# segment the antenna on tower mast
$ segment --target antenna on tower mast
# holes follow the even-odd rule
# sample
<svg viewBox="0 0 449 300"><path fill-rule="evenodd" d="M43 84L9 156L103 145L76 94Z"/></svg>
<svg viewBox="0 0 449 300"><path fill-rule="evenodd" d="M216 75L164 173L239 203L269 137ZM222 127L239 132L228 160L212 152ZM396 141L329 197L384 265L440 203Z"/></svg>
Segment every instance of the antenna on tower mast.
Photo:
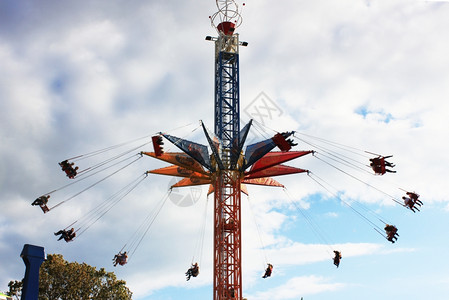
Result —
<svg viewBox="0 0 449 300"><path fill-rule="evenodd" d="M216 4L218 9L219 10L210 17L212 27L216 29L218 33L222 32L226 35L232 35L235 29L241 25L242 21L241 10L239 12L239 7L237 3L233 0L216 0ZM243 6L245 5L243 2Z"/></svg>

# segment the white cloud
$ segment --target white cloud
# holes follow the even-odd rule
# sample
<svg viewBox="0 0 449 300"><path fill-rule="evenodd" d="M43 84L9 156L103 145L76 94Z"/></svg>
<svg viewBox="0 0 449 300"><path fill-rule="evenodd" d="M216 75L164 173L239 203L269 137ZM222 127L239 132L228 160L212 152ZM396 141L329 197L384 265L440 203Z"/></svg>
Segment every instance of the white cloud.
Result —
<svg viewBox="0 0 449 300"><path fill-rule="evenodd" d="M329 212L325 214L327 215L326 216L330 217L331 218L337 218L338 217L338 213L333 212Z"/></svg>
<svg viewBox="0 0 449 300"><path fill-rule="evenodd" d="M280 265L298 265L309 264L314 262L330 260L333 256L333 250L337 249L343 253L345 258L355 256L370 255L378 252L384 247L378 244L361 243L357 244L353 243L329 245L323 244L306 244L290 241L286 244L277 244L274 250L269 250L269 256Z"/></svg>
<svg viewBox="0 0 449 300"><path fill-rule="evenodd" d="M268 291L260 292L253 295L247 295L248 299L260 300L265 299L274 299L278 300L285 299L298 299L303 296L311 295L323 292L335 291L341 289L345 288L346 284L340 283L328 283L328 279L322 277L312 276L304 276L302 277L296 277L289 279L286 283Z"/></svg>

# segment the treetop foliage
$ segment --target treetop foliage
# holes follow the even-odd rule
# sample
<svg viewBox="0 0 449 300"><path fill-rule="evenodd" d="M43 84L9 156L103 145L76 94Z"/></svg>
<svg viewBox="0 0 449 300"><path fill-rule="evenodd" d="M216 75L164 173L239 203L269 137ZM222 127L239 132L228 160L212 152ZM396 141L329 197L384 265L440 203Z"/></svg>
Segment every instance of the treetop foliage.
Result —
<svg viewBox="0 0 449 300"><path fill-rule="evenodd" d="M98 269L85 263L68 262L59 254L49 254L41 266L39 277L39 300L56 300L103 299L132 300L132 293L126 286L126 282L122 280L118 280L116 276L113 272L106 272L104 268ZM21 289L21 281L11 281L8 286L10 287L9 295L18 297Z"/></svg>

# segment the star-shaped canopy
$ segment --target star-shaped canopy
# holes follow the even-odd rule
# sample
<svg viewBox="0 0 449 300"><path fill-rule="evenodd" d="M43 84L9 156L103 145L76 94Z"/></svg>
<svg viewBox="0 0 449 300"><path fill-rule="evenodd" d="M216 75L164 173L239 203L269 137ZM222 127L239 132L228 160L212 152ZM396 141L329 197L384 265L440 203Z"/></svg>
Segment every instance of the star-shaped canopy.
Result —
<svg viewBox="0 0 449 300"><path fill-rule="evenodd" d="M251 123L251 120L242 130L239 135L232 144L230 165L228 166L228 170L241 172L241 191L247 194L245 184L262 185L266 186L285 187L280 183L271 177L277 176L307 172L307 170L282 164L283 163L311 153L314 151L288 151L295 145L291 139L286 139L294 132L278 133L272 138L253 144L247 146L244 155L242 151ZM160 134L184 152L176 152L160 153L158 155L154 152L143 152L141 153L172 164L170 166L149 171L148 173L172 176L184 178L171 187L185 187L189 186L210 184L209 194L213 192L213 178L215 178L215 173L226 168L219 156L221 144L217 137L211 138L209 133L202 123L212 154L209 154L207 146L166 134ZM282 151L271 151L277 146Z"/></svg>

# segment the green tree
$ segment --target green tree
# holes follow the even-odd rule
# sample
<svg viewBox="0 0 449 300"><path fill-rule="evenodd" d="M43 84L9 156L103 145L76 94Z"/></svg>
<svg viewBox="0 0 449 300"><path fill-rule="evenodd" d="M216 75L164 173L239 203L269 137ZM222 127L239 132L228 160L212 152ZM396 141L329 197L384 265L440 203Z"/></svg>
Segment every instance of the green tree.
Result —
<svg viewBox="0 0 449 300"><path fill-rule="evenodd" d="M125 300L132 299L132 293L126 286L126 282L122 280L117 280L116 275L112 272L106 272L102 267L99 271L96 268L84 263L80 264L76 262L69 263L59 254L47 255L46 261L41 265L39 277L39 300L57 300L102 299L108 299ZM20 293L20 281L11 281L8 285L10 289L8 294L12 296Z"/></svg>
<svg viewBox="0 0 449 300"><path fill-rule="evenodd" d="M21 297L21 292L23 283L21 281L13 280L15 281L10 281L8 285L9 288L9 292L6 293L7 295L12 297L17 300L19 300Z"/></svg>

